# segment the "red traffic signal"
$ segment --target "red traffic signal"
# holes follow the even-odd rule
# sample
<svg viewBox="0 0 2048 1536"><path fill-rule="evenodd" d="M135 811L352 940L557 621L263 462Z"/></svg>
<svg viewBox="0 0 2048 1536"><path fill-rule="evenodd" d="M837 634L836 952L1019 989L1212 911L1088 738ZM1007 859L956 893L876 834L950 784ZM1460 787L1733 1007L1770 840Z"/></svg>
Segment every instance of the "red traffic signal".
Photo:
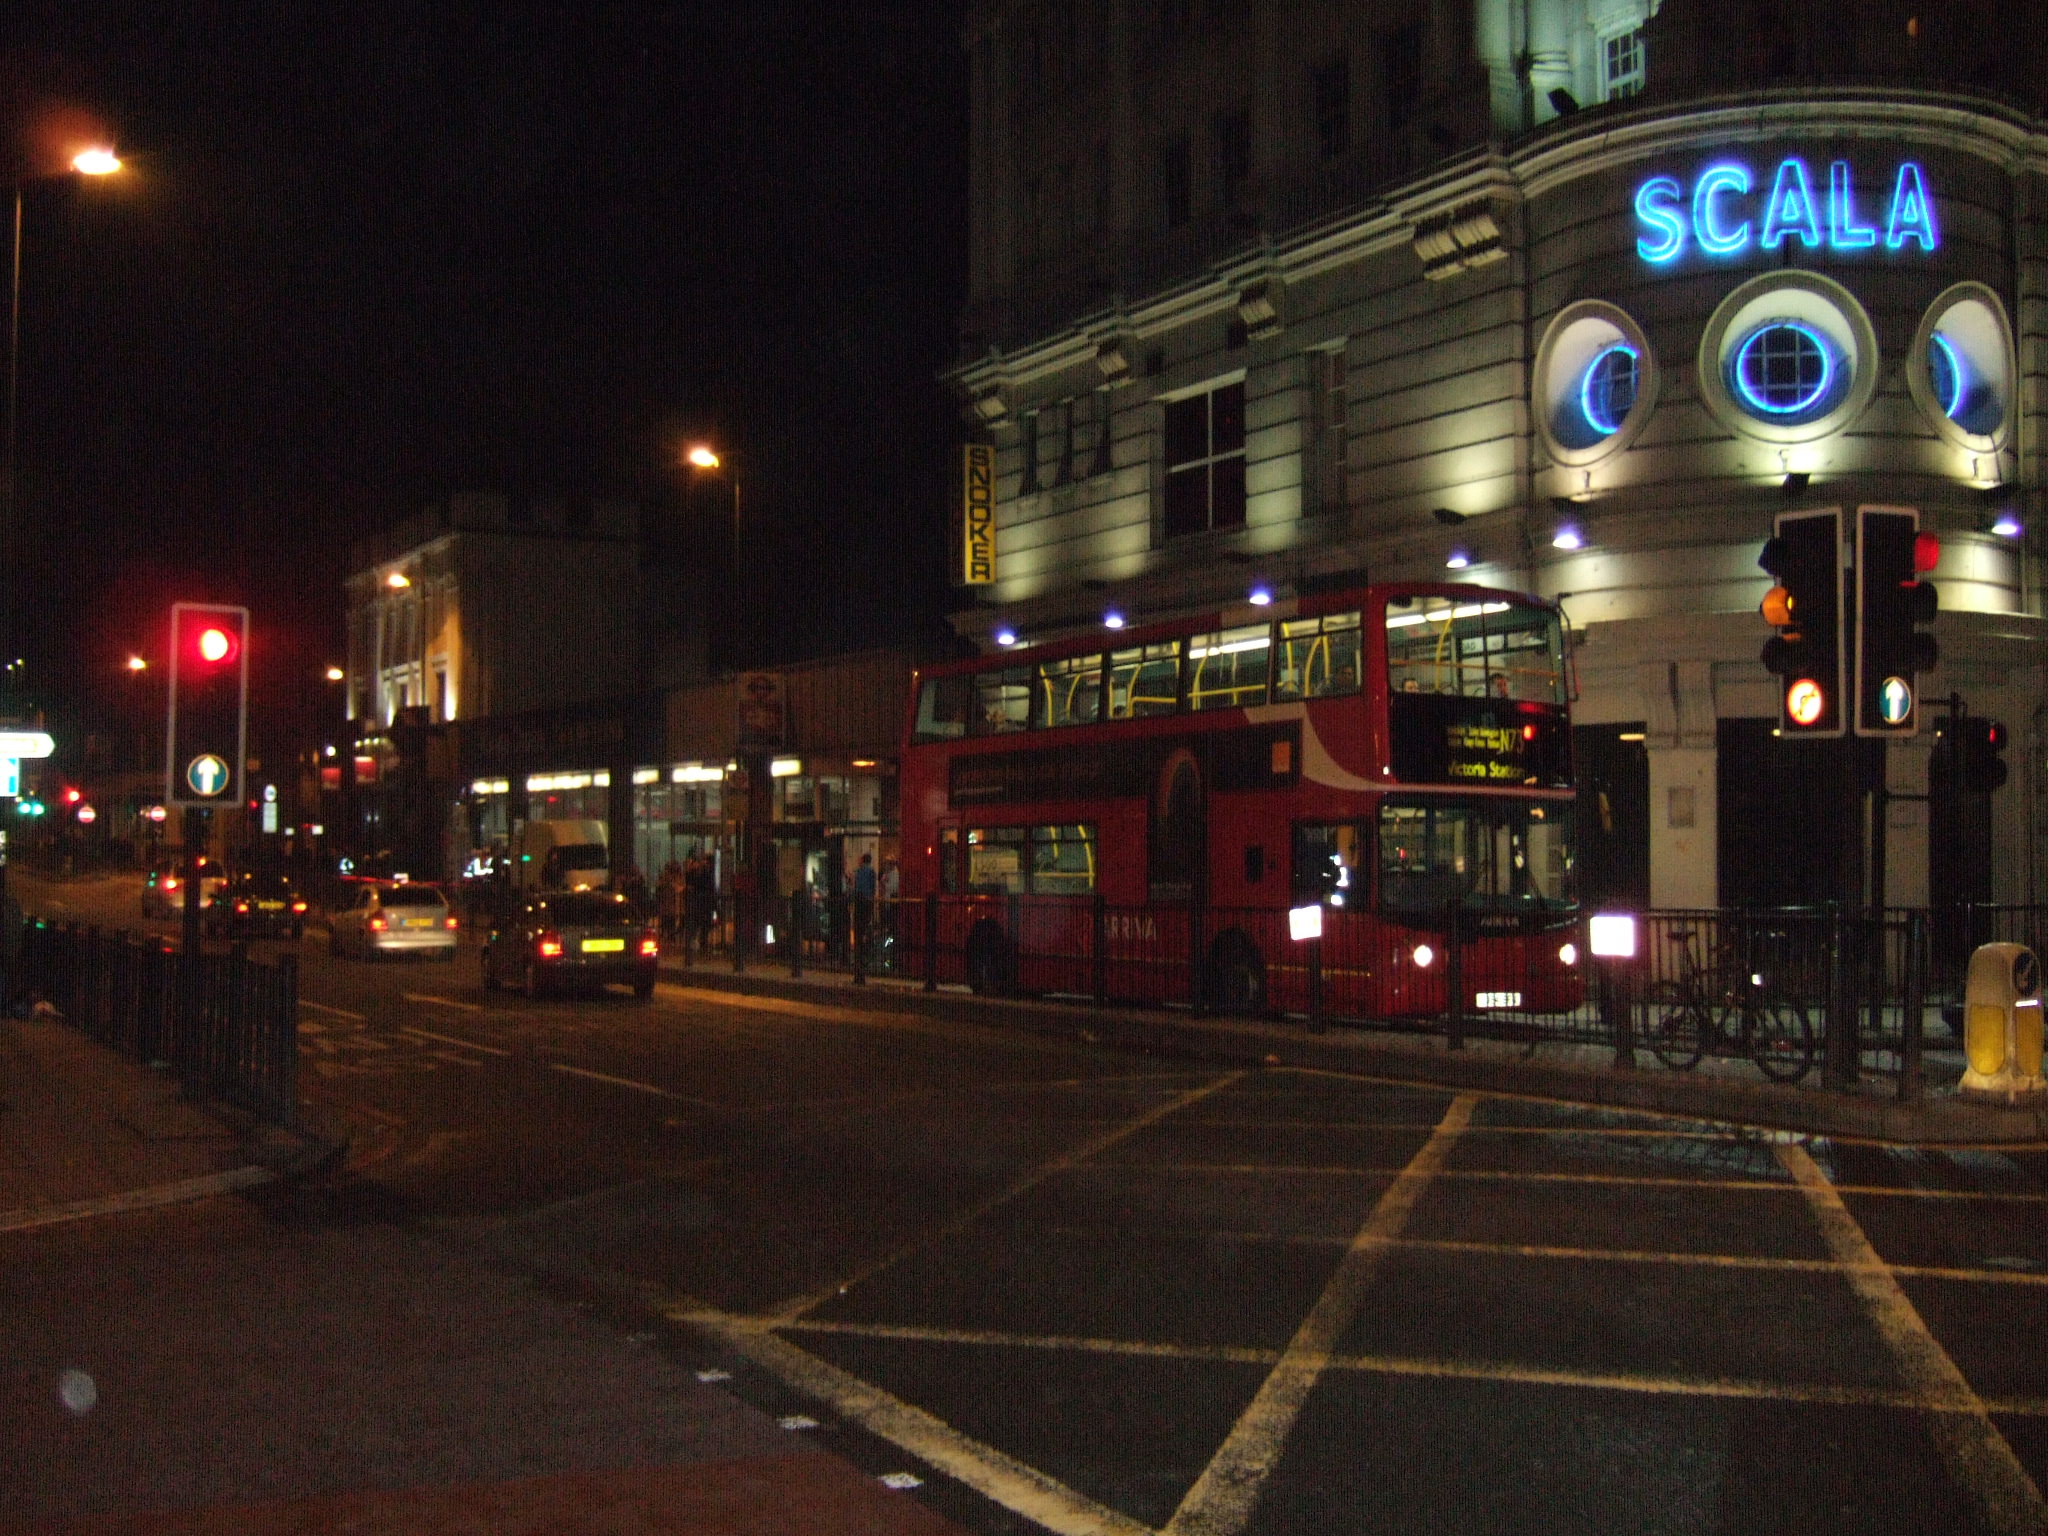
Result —
<svg viewBox="0 0 2048 1536"><path fill-rule="evenodd" d="M180 602L173 605L165 786L167 804L188 807L231 805L240 799L245 755L249 617L246 607Z"/></svg>
<svg viewBox="0 0 2048 1536"><path fill-rule="evenodd" d="M180 659L188 666L196 669L230 665L239 660L241 645L239 627L221 623L196 623L186 626L184 633L186 654Z"/></svg>

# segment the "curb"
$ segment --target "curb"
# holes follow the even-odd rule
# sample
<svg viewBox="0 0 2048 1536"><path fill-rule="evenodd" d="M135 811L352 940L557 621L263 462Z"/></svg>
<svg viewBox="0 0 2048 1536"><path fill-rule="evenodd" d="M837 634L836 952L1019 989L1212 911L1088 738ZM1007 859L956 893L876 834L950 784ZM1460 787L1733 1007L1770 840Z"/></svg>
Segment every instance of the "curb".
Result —
<svg viewBox="0 0 2048 1536"><path fill-rule="evenodd" d="M1721 1081L1692 1074L1618 1067L1591 1068L1492 1055L1479 1043L1455 1053L1434 1035L1413 1045L1339 1026L1322 1035L1307 1034L1302 1026L1202 1019L1167 1012L1021 999L990 1000L958 992L925 993L920 984L877 979L856 988L835 971L819 972L832 980L814 982L761 972L664 964L663 980L699 988L885 1012L907 1012L949 1022L1016 1028L1084 1043L1240 1066L1291 1067L1376 1077L1421 1085L1567 1100L1607 1108L1637 1110L1817 1136L1921 1145L2048 1142L2048 1105L2003 1107L1940 1097L1906 1105L1890 1098L1778 1084Z"/></svg>

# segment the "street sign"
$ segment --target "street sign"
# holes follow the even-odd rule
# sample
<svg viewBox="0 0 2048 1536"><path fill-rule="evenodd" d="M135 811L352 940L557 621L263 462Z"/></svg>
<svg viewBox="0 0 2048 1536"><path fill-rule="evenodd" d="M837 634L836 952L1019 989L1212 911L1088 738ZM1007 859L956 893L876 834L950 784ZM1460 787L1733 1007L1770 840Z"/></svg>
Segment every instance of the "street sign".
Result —
<svg viewBox="0 0 2048 1536"><path fill-rule="evenodd" d="M18 797L20 790L20 759L15 756L0 756L0 798L11 798Z"/></svg>
<svg viewBox="0 0 2048 1536"><path fill-rule="evenodd" d="M52 755L54 750L53 738L49 734L39 731L0 730L0 755L18 758L46 758Z"/></svg>
<svg viewBox="0 0 2048 1536"><path fill-rule="evenodd" d="M193 794L210 801L217 798L228 785L230 776L228 765L218 755L202 754L193 759L186 767L184 777Z"/></svg>

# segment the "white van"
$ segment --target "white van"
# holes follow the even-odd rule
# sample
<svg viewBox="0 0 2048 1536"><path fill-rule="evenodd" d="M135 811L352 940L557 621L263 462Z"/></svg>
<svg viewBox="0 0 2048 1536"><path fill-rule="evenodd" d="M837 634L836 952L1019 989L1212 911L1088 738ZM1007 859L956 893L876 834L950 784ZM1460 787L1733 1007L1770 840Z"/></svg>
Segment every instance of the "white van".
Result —
<svg viewBox="0 0 2048 1536"><path fill-rule="evenodd" d="M604 820L592 820L528 821L515 830L509 849L516 887L522 891L599 889L610 885L607 829Z"/></svg>

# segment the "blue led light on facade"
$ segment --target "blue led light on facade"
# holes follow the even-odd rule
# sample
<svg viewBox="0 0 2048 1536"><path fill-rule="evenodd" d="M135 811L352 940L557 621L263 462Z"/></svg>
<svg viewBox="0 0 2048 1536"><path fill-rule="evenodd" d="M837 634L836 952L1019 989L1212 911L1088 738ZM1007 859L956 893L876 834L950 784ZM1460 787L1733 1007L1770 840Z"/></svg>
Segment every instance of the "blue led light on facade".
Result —
<svg viewBox="0 0 2048 1536"><path fill-rule="evenodd" d="M1819 331L1800 321L1779 318L1753 329L1737 346L1730 361L1729 384L1747 409L1766 419L1785 423L1821 416L1833 403L1842 374L1836 365L1832 344Z"/></svg>
<svg viewBox="0 0 2048 1536"><path fill-rule="evenodd" d="M1582 375L1579 393L1580 407L1587 423L1601 438L1616 433L1634 405L1639 385L1639 357L1635 349L1624 343L1616 343L1604 349L1592 359Z"/></svg>
<svg viewBox="0 0 2048 1536"><path fill-rule="evenodd" d="M1874 227L1857 222L1854 207L1852 178L1849 163L1839 160L1831 163L1828 211L1829 246L1837 251L1867 248L1875 245L1878 237Z"/></svg>
<svg viewBox="0 0 2048 1536"><path fill-rule="evenodd" d="M1759 244L1766 249L1777 249L1788 233L1796 234L1809 249L1819 248L1822 243L1819 212L1806 166L1802 160L1792 156L1780 164L1766 203Z"/></svg>
<svg viewBox="0 0 2048 1536"><path fill-rule="evenodd" d="M1824 206L1806 160L1796 155L1781 159L1759 204L1747 202L1755 183L1749 166L1737 161L1719 161L1698 173L1689 198L1680 179L1662 174L1646 178L1636 189L1633 208L1642 227L1636 244L1640 258L1655 265L1669 264L1683 253L1689 236L1704 255L1727 258L1749 249L1753 232L1759 249L1776 250L1792 235L1806 247L1844 253L1872 249L1879 244L1878 229L1857 217L1852 167L1845 159L1830 162ZM1909 160L1899 163L1885 220L1883 247L1896 253L1909 243L1928 253L1940 246L1933 201L1922 166Z"/></svg>
<svg viewBox="0 0 2048 1536"><path fill-rule="evenodd" d="M1888 249L1897 250L1909 239L1917 241L1924 253L1938 249L1939 240L1935 225L1932 198L1927 192L1921 167L1908 160L1900 165L1887 224L1885 243Z"/></svg>
<svg viewBox="0 0 2048 1536"><path fill-rule="evenodd" d="M1720 225L1716 201L1724 196L1747 194L1752 186L1748 167L1734 163L1715 165L1701 173L1695 184L1692 204L1694 236L1701 250L1708 255L1723 256L1736 254L1747 246L1750 236L1750 222L1745 219L1730 228Z"/></svg>
<svg viewBox="0 0 2048 1536"><path fill-rule="evenodd" d="M1958 418L1964 406L1967 381L1967 370L1961 358L1944 336L1937 332L1930 337L1927 357L1930 385L1937 403L1945 415L1952 419Z"/></svg>
<svg viewBox="0 0 2048 1536"><path fill-rule="evenodd" d="M1639 257L1654 264L1663 264L1675 259L1684 249L1688 224L1683 213L1683 190L1677 180L1668 176L1656 176L1642 183L1635 196L1635 209L1639 219L1655 234L1639 236L1637 244Z"/></svg>

